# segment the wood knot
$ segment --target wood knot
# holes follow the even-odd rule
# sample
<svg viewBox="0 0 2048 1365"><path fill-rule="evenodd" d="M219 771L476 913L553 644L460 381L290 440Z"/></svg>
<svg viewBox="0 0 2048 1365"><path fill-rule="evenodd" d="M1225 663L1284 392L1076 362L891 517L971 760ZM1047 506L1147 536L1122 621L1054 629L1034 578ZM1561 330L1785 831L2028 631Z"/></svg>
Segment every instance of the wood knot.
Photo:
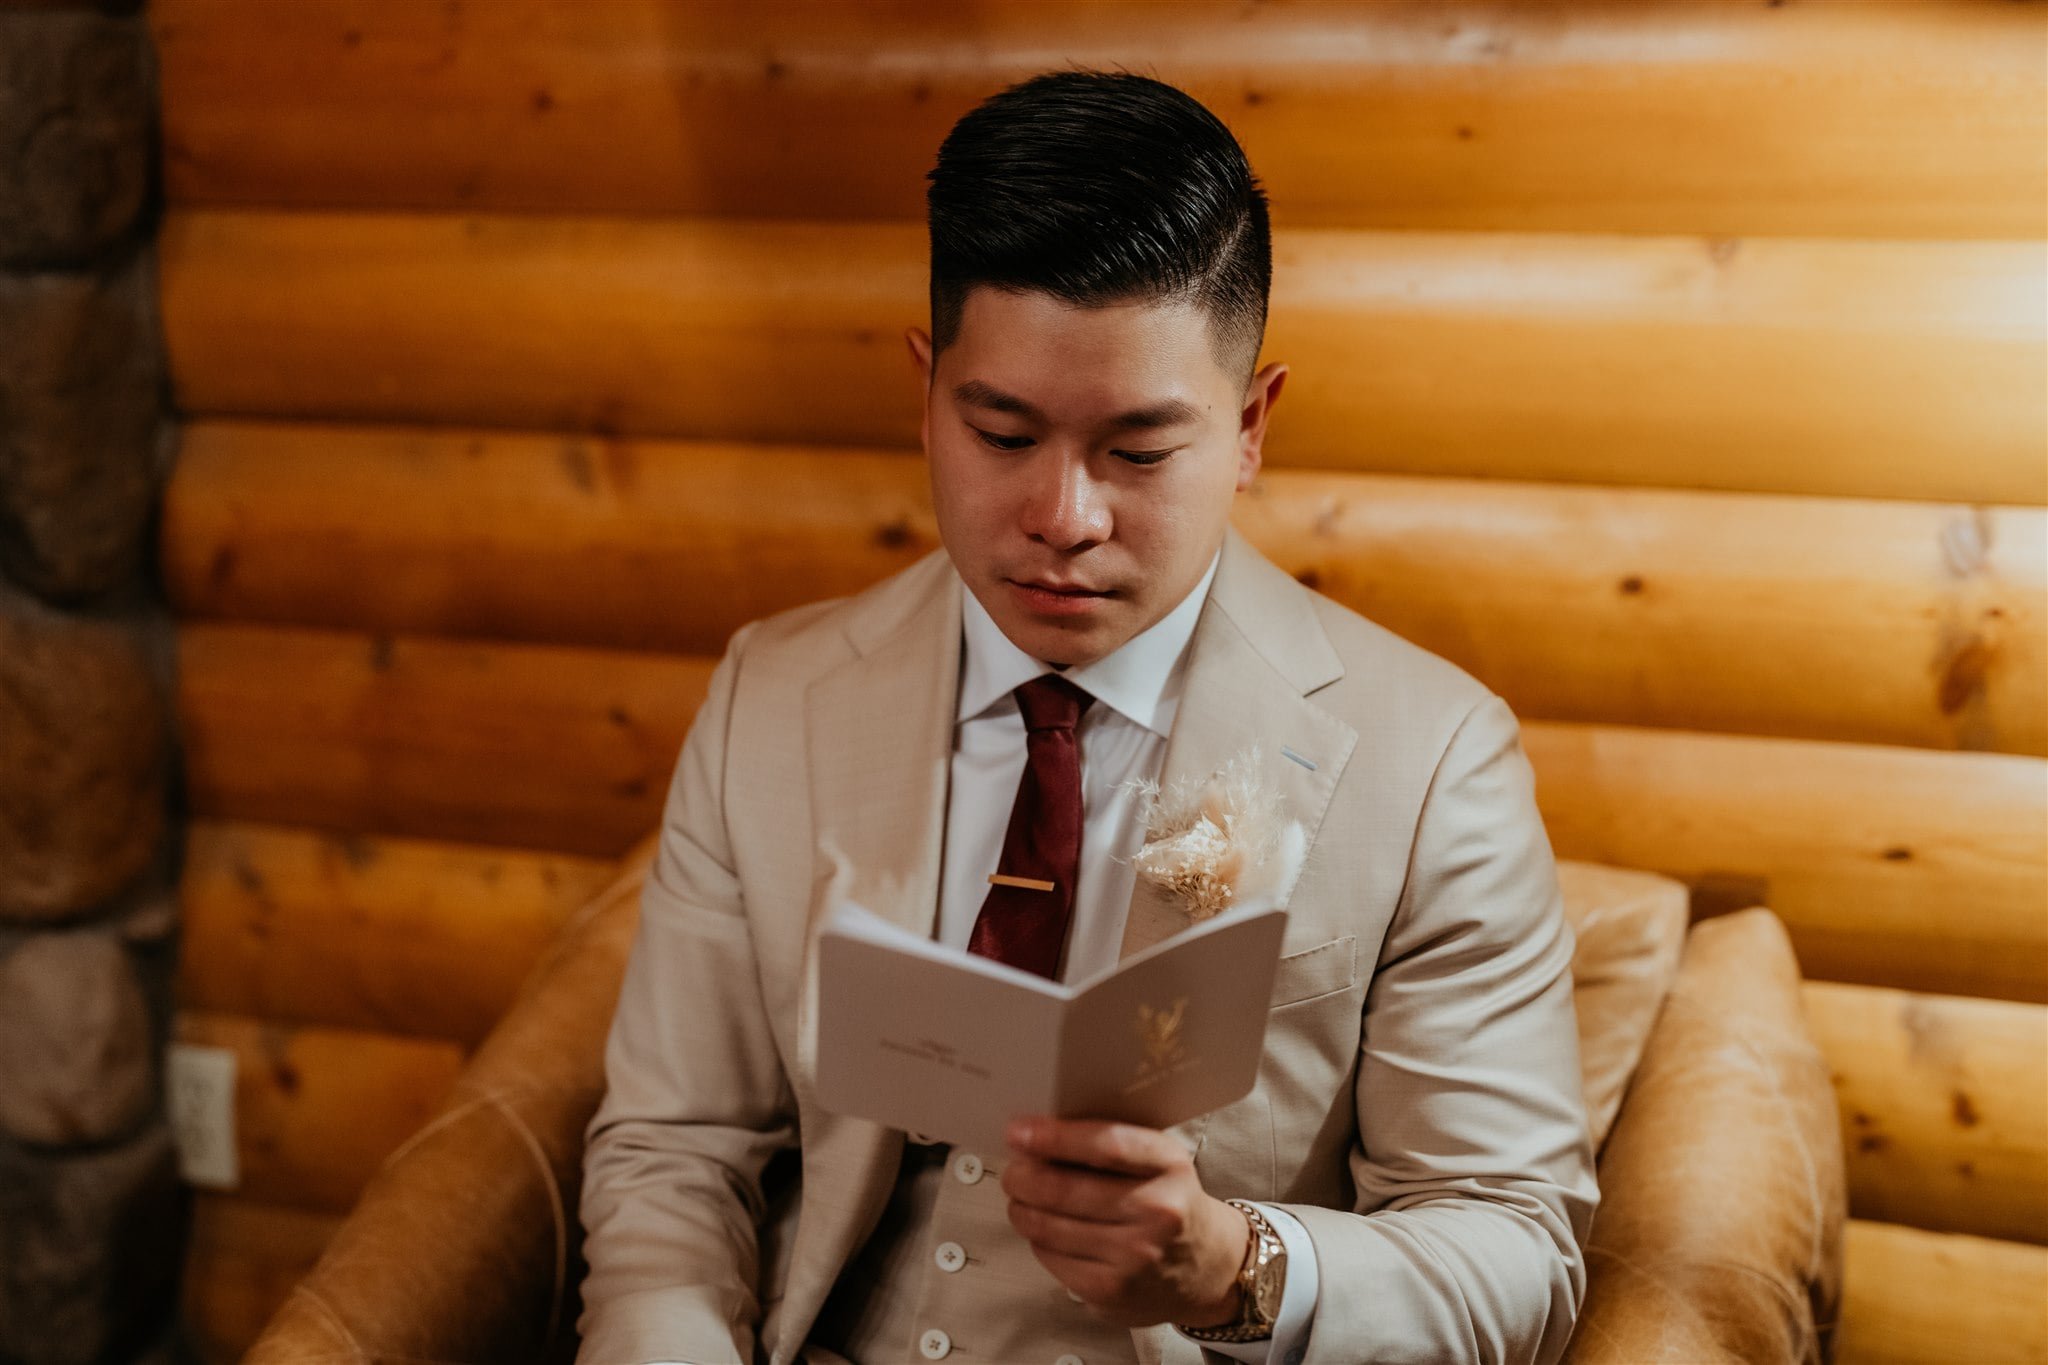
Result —
<svg viewBox="0 0 2048 1365"><path fill-rule="evenodd" d="M348 865L359 872L377 861L378 856L374 843L359 833L342 833L333 838L333 846Z"/></svg>
<svg viewBox="0 0 2048 1365"><path fill-rule="evenodd" d="M582 491L587 493L595 491L597 483L594 465L589 452L580 442L568 442L559 451L559 462L571 481Z"/></svg>
<svg viewBox="0 0 2048 1365"><path fill-rule="evenodd" d="M1980 636L1972 633L1953 653L1942 670L1938 688L1937 703L1942 714L1952 716L1959 712L1984 690L1987 678L1997 654L1996 648Z"/></svg>

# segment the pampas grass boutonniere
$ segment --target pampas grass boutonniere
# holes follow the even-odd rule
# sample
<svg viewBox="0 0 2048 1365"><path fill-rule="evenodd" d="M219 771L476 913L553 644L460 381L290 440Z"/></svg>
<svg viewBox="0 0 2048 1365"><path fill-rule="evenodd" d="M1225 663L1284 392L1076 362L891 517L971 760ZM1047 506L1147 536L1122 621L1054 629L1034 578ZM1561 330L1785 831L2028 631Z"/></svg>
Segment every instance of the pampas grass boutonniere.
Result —
<svg viewBox="0 0 2048 1365"><path fill-rule="evenodd" d="M1305 835L1298 823L1284 815L1281 796L1265 782L1262 751L1254 746L1205 778L1181 780L1165 791L1152 781L1131 783L1146 807L1146 840L1132 861L1139 875L1174 898L1191 923L1206 920L1227 909L1253 909L1275 904L1295 880L1305 853Z"/></svg>

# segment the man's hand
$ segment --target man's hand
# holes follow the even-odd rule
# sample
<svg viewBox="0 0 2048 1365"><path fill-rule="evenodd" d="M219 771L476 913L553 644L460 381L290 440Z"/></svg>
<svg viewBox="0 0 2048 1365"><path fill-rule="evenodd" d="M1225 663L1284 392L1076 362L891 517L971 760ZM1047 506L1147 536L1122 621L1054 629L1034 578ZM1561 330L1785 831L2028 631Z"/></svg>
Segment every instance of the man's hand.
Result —
<svg viewBox="0 0 2048 1365"><path fill-rule="evenodd" d="M1145 1326L1165 1322L1207 1327L1231 1321L1238 1309L1236 1279L1252 1234L1242 1212L1204 1193L1185 1145L1165 1132L1127 1124L1032 1118L1012 1122L1008 1135L1010 1157L1001 1179L1011 1224L1030 1243L1037 1260L1078 1298L1118 1325Z"/></svg>

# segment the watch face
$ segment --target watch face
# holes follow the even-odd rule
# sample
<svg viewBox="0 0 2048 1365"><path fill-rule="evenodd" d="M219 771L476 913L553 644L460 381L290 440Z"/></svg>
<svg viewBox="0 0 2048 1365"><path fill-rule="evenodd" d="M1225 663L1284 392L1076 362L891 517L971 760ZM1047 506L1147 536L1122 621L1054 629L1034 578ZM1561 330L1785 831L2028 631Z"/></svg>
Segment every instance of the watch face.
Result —
<svg viewBox="0 0 2048 1365"><path fill-rule="evenodd" d="M1254 1300L1260 1316L1269 1324L1276 1320L1284 1293L1286 1257L1283 1251L1257 1270L1254 1288Z"/></svg>

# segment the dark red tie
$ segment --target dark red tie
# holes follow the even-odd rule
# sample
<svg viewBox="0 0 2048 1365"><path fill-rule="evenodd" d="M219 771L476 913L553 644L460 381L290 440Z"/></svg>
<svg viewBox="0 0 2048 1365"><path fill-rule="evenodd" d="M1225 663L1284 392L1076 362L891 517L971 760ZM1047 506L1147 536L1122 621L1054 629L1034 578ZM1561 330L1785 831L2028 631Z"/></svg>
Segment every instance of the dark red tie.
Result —
<svg viewBox="0 0 2048 1365"><path fill-rule="evenodd" d="M1002 884L992 884L970 936L968 950L1048 978L1056 979L1072 914L1079 869L1083 815L1076 725L1094 698L1062 677L1047 675L1014 689L1027 729L1027 763L1015 799L997 872L1006 877L1051 885L1050 891Z"/></svg>

